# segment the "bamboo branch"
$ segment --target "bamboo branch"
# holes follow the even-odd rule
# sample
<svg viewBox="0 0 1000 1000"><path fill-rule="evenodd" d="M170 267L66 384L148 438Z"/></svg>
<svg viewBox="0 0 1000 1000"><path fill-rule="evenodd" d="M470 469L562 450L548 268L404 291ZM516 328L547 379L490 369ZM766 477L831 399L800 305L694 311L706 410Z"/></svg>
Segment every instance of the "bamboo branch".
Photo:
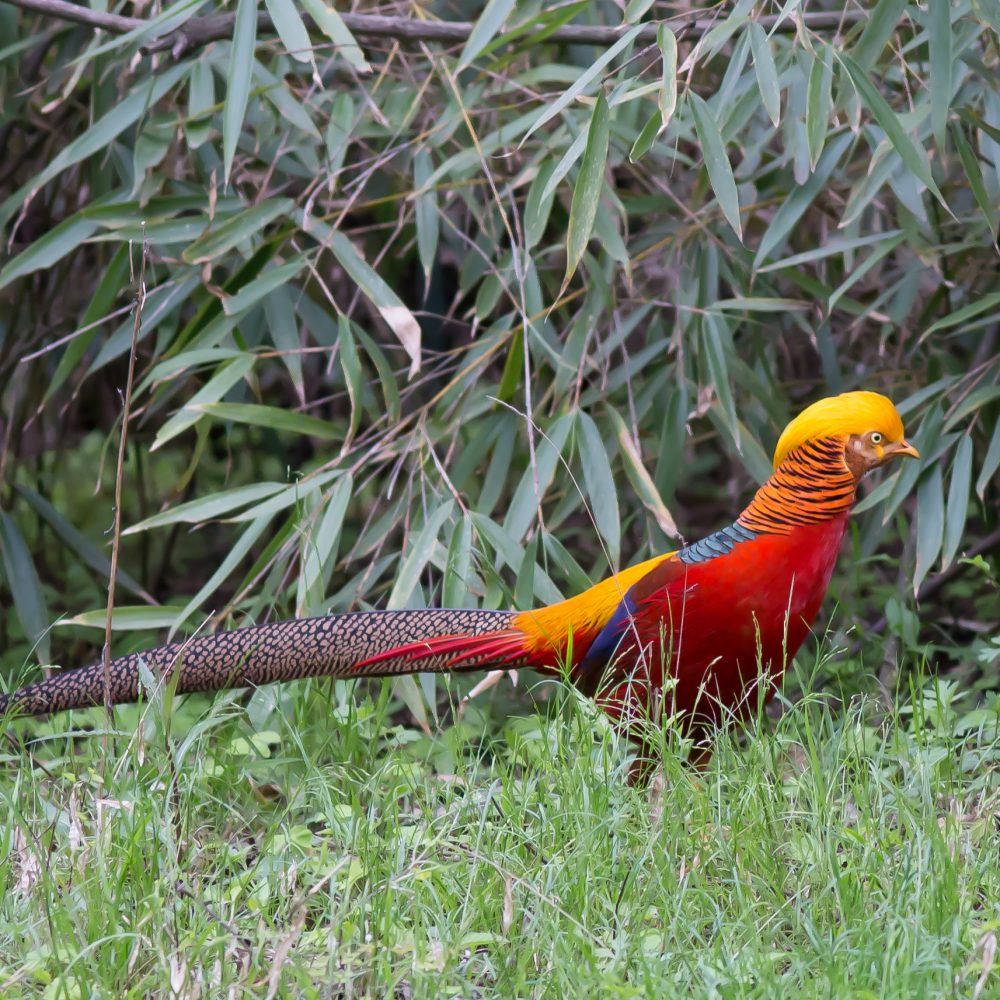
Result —
<svg viewBox="0 0 1000 1000"><path fill-rule="evenodd" d="M464 43L475 27L473 22L421 21L405 17L344 13L340 17L351 32L368 37L384 37L413 42ZM215 41L232 37L235 14L221 14L192 18L181 27L149 41L143 48L146 53L169 51L176 60L191 50ZM50 17L122 34L146 27L152 22L143 19L100 12L66 0L0 0L14 6ZM779 20L778 14L759 18L758 23L767 31L794 32L800 23L812 31L834 31L850 27L868 17L867 10L805 13ZM631 25L611 26L563 25L547 36L547 41L581 44L610 45L631 29ZM638 43L654 42L660 23L667 23L679 35L687 39L699 37L718 24L718 19L699 17L702 11L691 11L644 25L637 35ZM258 33L275 33L273 22L265 10L258 13ZM306 15L303 20L310 29L315 30L315 23Z"/></svg>

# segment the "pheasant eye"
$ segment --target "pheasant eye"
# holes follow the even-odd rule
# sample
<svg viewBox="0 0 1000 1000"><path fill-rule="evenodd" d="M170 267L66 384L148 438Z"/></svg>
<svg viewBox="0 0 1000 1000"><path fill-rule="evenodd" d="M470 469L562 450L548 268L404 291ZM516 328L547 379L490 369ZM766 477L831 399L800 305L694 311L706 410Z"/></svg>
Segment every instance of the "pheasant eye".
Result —
<svg viewBox="0 0 1000 1000"><path fill-rule="evenodd" d="M873 432L870 436L871 442L876 445L881 444L883 437L879 432Z"/></svg>

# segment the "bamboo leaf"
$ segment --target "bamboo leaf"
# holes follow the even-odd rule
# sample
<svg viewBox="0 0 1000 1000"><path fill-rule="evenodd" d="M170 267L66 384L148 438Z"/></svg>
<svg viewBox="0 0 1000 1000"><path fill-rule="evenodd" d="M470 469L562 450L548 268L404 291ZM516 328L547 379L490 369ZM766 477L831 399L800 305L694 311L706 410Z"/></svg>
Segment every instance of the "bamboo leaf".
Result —
<svg viewBox="0 0 1000 1000"><path fill-rule="evenodd" d="M313 19L317 26L334 44L337 54L343 57L359 73L365 75L371 73L371 68L364 56L362 49L336 9L323 0L301 0L304 9Z"/></svg>
<svg viewBox="0 0 1000 1000"><path fill-rule="evenodd" d="M409 377L414 377L420 368L421 334L420 327L412 312L363 258L346 235L316 220L307 221L300 212L298 218L303 228L314 233L324 246L329 248L346 271L376 307L403 347L410 359Z"/></svg>
<svg viewBox="0 0 1000 1000"><path fill-rule="evenodd" d="M147 109L158 101L181 79L190 71L187 63L171 67L135 85L124 99L116 104L81 135L66 145L39 173L0 204L0 229L5 228L14 212L20 208L26 196L39 190L66 169L95 154L103 152L119 135L132 126Z"/></svg>
<svg viewBox="0 0 1000 1000"><path fill-rule="evenodd" d="M464 513L457 531L452 535L443 579L443 606L447 608L461 608L469 605L469 589L468 585L471 562L472 530L472 520L470 514Z"/></svg>
<svg viewBox="0 0 1000 1000"><path fill-rule="evenodd" d="M780 123L780 91L776 67L767 36L761 25L755 21L749 25L750 41L756 79L761 98L767 113L776 128Z"/></svg>
<svg viewBox="0 0 1000 1000"><path fill-rule="evenodd" d="M112 616L112 630L129 632L166 629L173 626L182 610L181 606L171 605L152 606L115 606ZM55 623L56 627L75 626L104 630L106 626L106 609L100 608L62 619Z"/></svg>
<svg viewBox="0 0 1000 1000"><path fill-rule="evenodd" d="M454 501L446 500L431 513L422 529L415 539L411 539L387 604L388 609L397 609L406 607L418 582L420 574L431 560L438 535L445 523L451 518L454 508Z"/></svg>
<svg viewBox="0 0 1000 1000"><path fill-rule="evenodd" d="M916 563L912 591L916 594L927 573L940 552L944 527L944 502L942 476L940 464L936 463L930 474L922 477L917 490L917 540Z"/></svg>
<svg viewBox="0 0 1000 1000"><path fill-rule="evenodd" d="M607 102L602 93L597 100L588 132L587 142L582 164L573 192L567 237L567 261L563 284L567 284L576 270L591 236L604 183L604 175L610 135L610 115Z"/></svg>
<svg viewBox="0 0 1000 1000"><path fill-rule="evenodd" d="M327 440L338 440L342 435L342 430L336 425L308 414L291 411L277 407L258 404L228 403L208 403L189 404L185 408L220 419L278 431L295 433Z"/></svg>
<svg viewBox="0 0 1000 1000"><path fill-rule="evenodd" d="M581 411L577 414L581 435L579 449L585 484L596 526L607 546L612 568L617 568L620 556L620 519L617 492L607 453L596 425L589 415Z"/></svg>
<svg viewBox="0 0 1000 1000"><path fill-rule="evenodd" d="M648 119L636 138L629 152L629 162L636 162L648 152L661 130L661 117L659 112L654 112Z"/></svg>
<svg viewBox="0 0 1000 1000"><path fill-rule="evenodd" d="M215 104L214 80L210 64L205 60L197 60L192 66L188 84L188 120L184 125L187 144L193 150L202 145L209 137L212 127L209 115Z"/></svg>
<svg viewBox="0 0 1000 1000"><path fill-rule="evenodd" d="M702 98L692 92L689 96L694 118L695 125L710 183L725 217L741 242L743 238L738 195L735 181L722 139L715 121L707 105Z"/></svg>
<svg viewBox="0 0 1000 1000"><path fill-rule="evenodd" d="M965 528L971 489L973 446L972 439L968 436L963 436L959 441L951 471L946 510L947 513L942 548L942 570L951 564L958 549Z"/></svg>
<svg viewBox="0 0 1000 1000"><path fill-rule="evenodd" d="M257 27L257 0L237 0L236 13L231 44L227 88L223 114L224 183L228 186L236 149L241 132L248 102L252 78Z"/></svg>
<svg viewBox="0 0 1000 1000"><path fill-rule="evenodd" d="M501 29L517 0L488 0L466 42L458 61L457 70L461 70L470 65Z"/></svg>
<svg viewBox="0 0 1000 1000"><path fill-rule="evenodd" d="M308 33L293 0L265 0L268 11L286 51L299 62L307 63L312 60L312 48Z"/></svg>
<svg viewBox="0 0 1000 1000"><path fill-rule="evenodd" d="M541 165L530 187L525 205L524 216L525 239L526 249L530 249L538 244L544 234L551 211L554 198L554 190L547 191L555 166L554 160L545 160Z"/></svg>
<svg viewBox="0 0 1000 1000"><path fill-rule="evenodd" d="M829 46L823 45L819 55L813 57L807 88L806 115L806 126L811 170L815 169L825 144L831 109L832 65L833 52Z"/></svg>
<svg viewBox="0 0 1000 1000"><path fill-rule="evenodd" d="M46 499L30 488L15 483L14 488L17 492L49 526L66 547L95 572L105 579L110 578L111 566L109 557L80 532ZM116 574L117 583L152 604L156 603L154 598L129 574L119 567Z"/></svg>
<svg viewBox="0 0 1000 1000"><path fill-rule="evenodd" d="M629 46L642 29L642 25L636 25L629 30L609 48L586 70L577 78L575 82L538 116L528 129L521 140L521 145L539 128L561 112L593 83L599 76L604 68L621 52Z"/></svg>
<svg viewBox="0 0 1000 1000"><path fill-rule="evenodd" d="M976 492L982 500L985 496L986 488L1000 465L1000 421L997 421L976 483Z"/></svg>
<svg viewBox="0 0 1000 1000"><path fill-rule="evenodd" d="M983 176L977 159L966 138L963 130L960 125L956 125L953 131L956 145L970 188L995 242L997 238L1000 221L985 186Z"/></svg>
<svg viewBox="0 0 1000 1000"><path fill-rule="evenodd" d="M658 95L661 129L667 127L676 109L677 99L677 38L666 24L661 24L657 32L657 39L662 58L662 76Z"/></svg>
<svg viewBox="0 0 1000 1000"><path fill-rule="evenodd" d="M928 16L927 32L930 56L930 86L932 130L939 148L944 149L952 85L953 67L951 12L951 0L928 0L927 10Z"/></svg>
<svg viewBox="0 0 1000 1000"><path fill-rule="evenodd" d="M280 216L286 215L295 204L288 198L274 198L211 224L207 231L187 248L182 255L184 261L191 264L211 262L242 242L247 241Z"/></svg>
<svg viewBox="0 0 1000 1000"><path fill-rule="evenodd" d="M31 640L37 659L43 664L51 662L50 644L48 635L49 615L41 585L29 550L13 518L5 512L0 511L0 554L9 590L13 598L14 609L27 637Z"/></svg>
<svg viewBox="0 0 1000 1000"><path fill-rule="evenodd" d="M422 149L415 154L413 164L415 196L415 218L417 233L418 252L424 273L425 299L429 289L431 272L436 258L439 235L439 223L438 206L436 189L427 186L427 181L433 171L433 165L428 151Z"/></svg>
<svg viewBox="0 0 1000 1000"><path fill-rule="evenodd" d="M925 151L914 142L904 129L895 113L861 67L848 55L842 53L839 57L847 70L861 99L870 111L907 167L941 203L949 211L948 207L931 174Z"/></svg>

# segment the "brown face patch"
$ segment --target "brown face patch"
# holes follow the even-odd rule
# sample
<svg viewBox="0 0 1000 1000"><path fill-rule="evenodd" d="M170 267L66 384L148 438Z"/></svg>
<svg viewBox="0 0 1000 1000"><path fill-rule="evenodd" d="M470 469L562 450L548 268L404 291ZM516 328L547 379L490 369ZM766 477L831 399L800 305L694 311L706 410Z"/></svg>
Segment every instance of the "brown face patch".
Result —
<svg viewBox="0 0 1000 1000"><path fill-rule="evenodd" d="M863 476L879 465L883 459L876 448L870 441L867 435L851 435L848 439L845 449L845 463L857 482L863 478Z"/></svg>

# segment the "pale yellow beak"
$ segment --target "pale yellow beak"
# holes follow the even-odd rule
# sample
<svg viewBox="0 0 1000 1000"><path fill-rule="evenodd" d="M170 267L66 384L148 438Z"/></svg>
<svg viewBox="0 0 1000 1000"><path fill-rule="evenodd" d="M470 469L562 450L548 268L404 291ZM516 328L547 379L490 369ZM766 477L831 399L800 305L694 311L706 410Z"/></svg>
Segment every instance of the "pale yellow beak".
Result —
<svg viewBox="0 0 1000 1000"><path fill-rule="evenodd" d="M918 450L904 439L902 439L898 442L887 445L885 449L886 453L894 457L901 456L906 456L919 459L920 455Z"/></svg>

